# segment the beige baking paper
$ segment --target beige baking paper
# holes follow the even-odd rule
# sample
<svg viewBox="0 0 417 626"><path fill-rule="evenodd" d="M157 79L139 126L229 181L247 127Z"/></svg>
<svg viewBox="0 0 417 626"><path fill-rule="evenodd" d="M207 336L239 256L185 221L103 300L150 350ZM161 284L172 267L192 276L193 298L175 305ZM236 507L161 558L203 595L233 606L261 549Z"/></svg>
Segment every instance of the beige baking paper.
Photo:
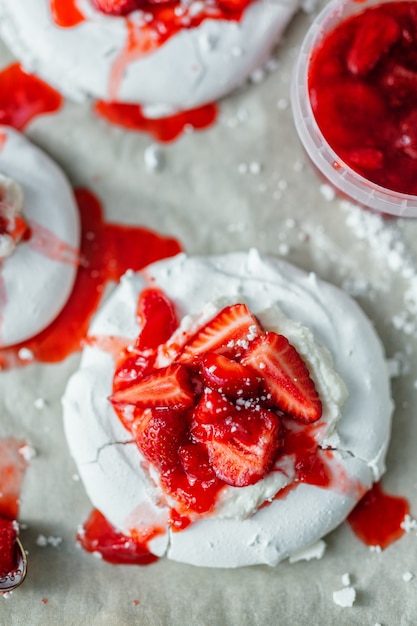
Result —
<svg viewBox="0 0 417 626"><path fill-rule="evenodd" d="M40 117L28 126L25 134L58 161L74 185L90 187L102 201L108 221L139 224L177 238L188 253L220 253L257 247L264 253L276 254L348 290L366 310L382 338L394 372L393 391L396 407L384 485L387 492L405 496L417 516L416 448L417 444L417 266L413 260L417 247L417 221L384 220L335 198L308 163L293 126L290 102L291 67L312 16L301 12L292 23L264 78L221 102L219 122L206 131L186 134L173 143L159 146L165 165L158 171L148 171L145 155L153 140L147 135L122 131L95 117L89 105L67 103L59 114ZM370 550L344 524L325 539L327 548L323 559L231 570L209 570L162 560L148 567L112 566L80 550L75 541L76 527L89 516L90 506L63 437L60 399L70 374L76 369L80 355L74 355L58 365L34 365L0 374L0 436L11 435L27 440L37 452L26 475L21 508L22 538L29 555L29 574L23 586L0 601L0 625L49 625L232 626L373 625L393 626L417 624L417 578L409 580L409 572L417 576L417 537L414 529L382 553ZM351 608L336 606L332 595L350 581L357 599ZM13 59L4 48L0 48L0 65L6 65Z"/></svg>

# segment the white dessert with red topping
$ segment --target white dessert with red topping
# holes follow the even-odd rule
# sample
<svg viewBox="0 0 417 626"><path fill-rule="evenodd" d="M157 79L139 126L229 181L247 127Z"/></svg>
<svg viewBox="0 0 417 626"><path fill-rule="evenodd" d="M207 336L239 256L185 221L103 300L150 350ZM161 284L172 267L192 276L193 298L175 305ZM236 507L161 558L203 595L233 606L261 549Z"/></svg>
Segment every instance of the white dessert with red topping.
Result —
<svg viewBox="0 0 417 626"><path fill-rule="evenodd" d="M108 101L141 104L152 117L160 117L179 110L188 110L216 100L245 82L252 72L265 62L299 5L299 0L196 0L189 2L176 0L21 0L0 0L0 31L6 43L27 68L40 75L70 98L79 99L89 96Z"/></svg>
<svg viewBox="0 0 417 626"><path fill-rule="evenodd" d="M78 212L70 186L60 169L49 157L18 132L8 127L0 127L0 347L14 345L32 337L47 327L62 309L71 291L75 279L78 263L80 231Z"/></svg>
<svg viewBox="0 0 417 626"><path fill-rule="evenodd" d="M153 554L201 566L234 567L263 563L271 565L311 545L343 521L360 498L382 474L389 437L392 408L387 367L381 343L369 321L356 304L340 290L280 260L261 257L257 251L209 257L180 256L151 265L139 274L127 274L96 316L90 330L79 370L71 377L63 400L66 437L92 504L118 529L136 540L144 542Z"/></svg>

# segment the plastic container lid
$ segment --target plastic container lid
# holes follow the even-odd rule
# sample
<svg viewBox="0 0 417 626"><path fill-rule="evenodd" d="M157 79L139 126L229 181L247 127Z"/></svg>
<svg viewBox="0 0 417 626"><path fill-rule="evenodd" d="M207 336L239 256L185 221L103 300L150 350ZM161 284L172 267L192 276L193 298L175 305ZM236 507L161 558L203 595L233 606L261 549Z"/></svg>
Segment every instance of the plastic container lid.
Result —
<svg viewBox="0 0 417 626"><path fill-rule="evenodd" d="M308 90L308 68L311 55L327 34L333 30L340 22L354 14L363 12L366 8L395 0L364 0L360 2L353 0L332 0L315 18L304 39L294 69L291 88L291 101L295 125L301 141L311 160L332 186L354 202L378 212L403 217L417 217L417 196L390 190L370 181L350 168L327 143L315 119L310 102Z"/></svg>

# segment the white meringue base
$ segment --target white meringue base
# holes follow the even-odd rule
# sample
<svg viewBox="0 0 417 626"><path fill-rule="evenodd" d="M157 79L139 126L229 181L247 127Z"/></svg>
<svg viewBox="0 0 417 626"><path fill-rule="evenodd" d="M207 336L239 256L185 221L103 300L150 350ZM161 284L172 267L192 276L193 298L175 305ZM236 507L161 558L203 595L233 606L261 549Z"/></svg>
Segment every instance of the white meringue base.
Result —
<svg viewBox="0 0 417 626"><path fill-rule="evenodd" d="M5 347L25 341L45 329L56 317L62 309L70 294L76 277L80 236L79 212L70 185L60 168L42 151L31 143L20 133L8 127L0 126L0 134L5 138L0 151L0 172L14 180L22 187L24 194L23 216L33 231L33 238L19 243L13 253L2 262L0 269L0 277L4 298L0 311L0 347ZM59 252L50 252L50 245L55 245L62 250L66 260L59 260ZM48 242L43 245L40 239L43 235L42 229L47 229Z"/></svg>
<svg viewBox="0 0 417 626"><path fill-rule="evenodd" d="M246 9L241 22L207 19L198 27L180 31L152 53L142 56L127 65L117 89L112 83L111 77L114 64L126 46L127 36L126 19L107 16L94 9L90 0L79 0L79 7L88 18L75 28L60 28L53 21L47 0L0 0L0 32L7 45L28 70L38 74L71 99L81 100L87 97L137 104L162 110L165 116L179 110L188 110L217 100L245 82L251 74L267 60L299 5L299 0L257 0Z"/></svg>
<svg viewBox="0 0 417 626"><path fill-rule="evenodd" d="M139 331L135 316L138 294L149 284L161 288L174 303L180 316L199 313L207 303L226 295L236 302L245 302L254 314L276 304L290 318L310 328L316 340L328 348L333 357L334 367L346 384L349 394L336 427L329 440L334 451L335 488L325 489L301 484L284 498L276 500L247 519L201 519L182 531L173 533L165 528L169 510L154 505L149 480L140 466L141 455L115 414L107 399L111 392L114 367L112 357L98 348L88 347L84 350L80 368L69 381L63 400L65 430L70 449L92 503L117 527L126 532L143 524L145 515L148 525L164 526L165 530L149 547L156 555L200 566L219 567L236 567L262 563L272 565L312 544L343 521L361 496L383 474L385 454L389 441L392 407L388 372L381 343L369 321L354 301L338 289L280 260L262 257L254 251L209 257L189 257L182 255L150 266L141 273L127 275L98 313L89 332L93 336L122 336L133 340Z"/></svg>

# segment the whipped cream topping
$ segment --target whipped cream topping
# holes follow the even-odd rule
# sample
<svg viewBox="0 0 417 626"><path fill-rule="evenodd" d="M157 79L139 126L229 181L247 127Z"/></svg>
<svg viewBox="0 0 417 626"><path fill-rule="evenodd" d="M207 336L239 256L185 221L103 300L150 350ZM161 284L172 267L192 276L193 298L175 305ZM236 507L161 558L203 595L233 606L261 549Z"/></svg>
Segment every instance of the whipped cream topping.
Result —
<svg viewBox="0 0 417 626"><path fill-rule="evenodd" d="M60 168L43 152L32 144L20 133L8 127L0 127L0 170L2 174L0 181L0 220L4 214L8 225L5 237L0 236L0 347L16 344L30 338L48 326L62 309L71 291L77 271L80 230L78 210L69 184ZM24 202L25 223L22 224L21 213ZM17 241L23 233L24 237L17 246Z"/></svg>
<svg viewBox="0 0 417 626"><path fill-rule="evenodd" d="M371 324L356 304L340 290L282 261L262 257L254 250L248 252L209 257L189 257L183 255L155 264L138 274L127 274L96 316L89 333L97 337L123 337L133 341L139 332L135 316L138 296L146 286L158 287L173 301L179 314L191 328L200 315L212 316L221 301L244 302L268 329L280 328L308 363L325 407L316 440L321 449L330 448L332 481L328 489L302 484L251 514L265 500L270 500L278 489L293 478L293 458L283 458L276 478L275 472L248 488L228 488L223 494L215 515L197 521L179 533L168 529L169 509L158 501L152 481L141 466L141 454L115 414L107 398L111 394L114 368L113 357L96 344L85 348L80 367L70 380L63 399L65 431L70 448L92 503L117 527L127 533L152 525L161 529L161 534L148 545L153 553L176 560L203 566L234 567L260 563L272 565L312 544L343 521L360 497L383 472L385 455L389 439L392 408L388 373L381 344Z"/></svg>
<svg viewBox="0 0 417 626"><path fill-rule="evenodd" d="M258 0L247 6L240 22L219 19L206 19L196 28L184 28L150 53L140 53L141 38L140 27L141 12L135 12L129 19L105 15L94 8L90 0L78 0L77 5L86 19L73 28L60 28L54 23L48 0L0 0L0 33L11 50L27 69L41 76L70 98L78 101L90 96L95 98L143 105L149 117L161 117L179 110L191 109L216 100L243 84L252 73L266 61L299 5L299 0ZM129 36L130 23L134 23L138 50L134 55L125 52L133 43Z"/></svg>
<svg viewBox="0 0 417 626"><path fill-rule="evenodd" d="M19 242L26 231L27 227L22 215L23 211L24 196L23 191L20 185L10 178L0 173L0 262L11 255Z"/></svg>

